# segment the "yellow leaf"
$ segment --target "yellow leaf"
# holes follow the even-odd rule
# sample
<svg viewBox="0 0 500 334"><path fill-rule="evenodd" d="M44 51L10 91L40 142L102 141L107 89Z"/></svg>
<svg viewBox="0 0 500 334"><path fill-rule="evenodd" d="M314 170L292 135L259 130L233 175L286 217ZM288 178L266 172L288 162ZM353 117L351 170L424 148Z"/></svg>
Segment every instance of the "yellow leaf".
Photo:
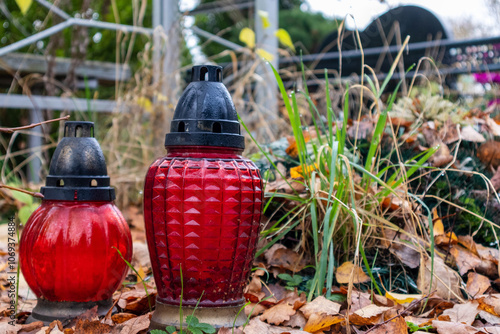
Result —
<svg viewBox="0 0 500 334"><path fill-rule="evenodd" d="M352 274L352 281L356 284L369 282L371 279L364 272L361 267L355 265L350 261L348 261L343 263L340 267L337 268L336 275L337 282L340 284L346 284L350 282L351 278L351 272Z"/></svg>
<svg viewBox="0 0 500 334"><path fill-rule="evenodd" d="M252 48L256 47L255 46L255 34L253 30L249 28L245 27L240 32L239 36L239 40L247 45L247 47Z"/></svg>
<svg viewBox="0 0 500 334"><path fill-rule="evenodd" d="M32 3L32 0L15 0L16 3L21 11L23 15L25 15L29 9Z"/></svg>
<svg viewBox="0 0 500 334"><path fill-rule="evenodd" d="M385 297L389 299L394 301L399 304L405 304L410 303L414 300L416 299L420 299L424 296L420 294L399 294L390 292L386 292L386 293Z"/></svg>
<svg viewBox="0 0 500 334"><path fill-rule="evenodd" d="M258 14L262 22L262 25L264 29L265 29L271 26L269 21L268 18L268 12L260 10L258 10Z"/></svg>
<svg viewBox="0 0 500 334"><path fill-rule="evenodd" d="M266 61L272 61L274 59L273 55L261 48L258 48L256 51L257 55L258 55Z"/></svg>
<svg viewBox="0 0 500 334"><path fill-rule="evenodd" d="M278 38L281 44L282 44L288 47L295 52L296 51L291 38L288 32L284 29L280 28L275 33L275 34Z"/></svg>
<svg viewBox="0 0 500 334"><path fill-rule="evenodd" d="M142 267L143 266L140 266L138 272L137 270L139 278L142 280L146 277L146 275Z"/></svg>
<svg viewBox="0 0 500 334"><path fill-rule="evenodd" d="M150 113L153 110L151 101L147 98L142 96L137 99L137 104L145 110L145 111Z"/></svg>
<svg viewBox="0 0 500 334"><path fill-rule="evenodd" d="M290 174L291 178L302 178L304 173L301 165L300 165L290 169ZM313 171L318 169L318 164L316 163L313 165L307 165L306 168L306 173L309 174Z"/></svg>

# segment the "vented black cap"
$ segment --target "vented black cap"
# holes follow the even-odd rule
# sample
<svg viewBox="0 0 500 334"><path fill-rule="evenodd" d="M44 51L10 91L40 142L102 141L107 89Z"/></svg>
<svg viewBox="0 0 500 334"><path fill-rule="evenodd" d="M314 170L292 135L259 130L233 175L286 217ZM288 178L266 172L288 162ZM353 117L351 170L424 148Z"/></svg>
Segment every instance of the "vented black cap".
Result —
<svg viewBox="0 0 500 334"><path fill-rule="evenodd" d="M108 175L104 156L97 140L93 138L94 126L94 122L87 122L67 121L65 125L64 138L60 141L52 158L48 175L46 181L46 186L41 188L41 192L44 196L44 200L92 201L111 201L115 199L115 193L114 188L110 187L110 179Z"/></svg>
<svg viewBox="0 0 500 334"><path fill-rule="evenodd" d="M193 66L192 71L191 82L184 91L177 105L171 125L171 132L166 135L165 147L182 146L207 146L228 147L244 149L244 138L241 134L240 126L235 108L228 90L222 82L222 67L209 65Z"/></svg>

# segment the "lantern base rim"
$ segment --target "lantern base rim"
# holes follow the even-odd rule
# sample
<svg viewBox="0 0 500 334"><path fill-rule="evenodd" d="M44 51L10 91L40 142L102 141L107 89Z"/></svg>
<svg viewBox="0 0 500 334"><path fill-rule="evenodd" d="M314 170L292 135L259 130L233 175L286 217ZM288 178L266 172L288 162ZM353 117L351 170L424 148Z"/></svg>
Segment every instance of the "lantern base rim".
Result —
<svg viewBox="0 0 500 334"><path fill-rule="evenodd" d="M246 316L242 309L245 304L240 304L242 305L223 307L200 307L196 308L187 306L182 306L182 313L184 317L183 327L187 327L187 323L185 321L185 317L194 313L194 314L200 323L207 323L218 329L222 327L230 328L242 326L246 321ZM159 329L160 330L165 330L165 327L169 326L180 327L180 306L171 305L165 304L157 300L154 312L151 319L149 330Z"/></svg>
<svg viewBox="0 0 500 334"><path fill-rule="evenodd" d="M60 320L64 324L65 321L69 321L79 316L85 312L97 306L97 316L104 316L113 306L112 298L104 300L87 302L49 301L45 299L37 298L37 304L25 323L30 323L38 321L42 321L44 325L48 325L55 320Z"/></svg>

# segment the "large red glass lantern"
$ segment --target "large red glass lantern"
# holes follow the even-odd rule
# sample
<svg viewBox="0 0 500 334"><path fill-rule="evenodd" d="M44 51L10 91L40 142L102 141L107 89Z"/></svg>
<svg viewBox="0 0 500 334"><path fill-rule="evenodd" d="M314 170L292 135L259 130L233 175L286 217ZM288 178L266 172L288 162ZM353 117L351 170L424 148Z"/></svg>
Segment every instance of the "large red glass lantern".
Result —
<svg viewBox="0 0 500 334"><path fill-rule="evenodd" d="M151 329L163 329L168 325L179 325L179 308L182 300L183 314L190 314L197 304L196 316L201 322L210 323L216 327L231 326L244 302L243 290L249 275L258 237L262 205L262 182L259 171L253 162L241 156L244 146L244 142L234 105L228 92L222 81L221 66L195 66L192 70L192 80L181 97L175 111L170 133L166 135L165 145L169 154L153 162L146 176L144 195L144 213L148 243L153 271L158 292L155 311L151 320ZM244 312L240 312L242 317L237 319L236 325L241 325L244 320Z"/></svg>
<svg viewBox="0 0 500 334"><path fill-rule="evenodd" d="M39 300L28 321L41 321L48 323L54 320L71 319L96 306L100 315L105 314L112 306L112 294L119 287L127 272L127 265L120 256L119 251L126 260L130 261L132 254L131 236L127 223L113 202L115 198L114 188L110 187L110 182L103 154L97 140L92 137L93 122L65 122L65 135L58 145L52 159L46 185L40 190L44 197L41 205L30 217L22 234L20 245L20 263L22 272L29 286Z"/></svg>

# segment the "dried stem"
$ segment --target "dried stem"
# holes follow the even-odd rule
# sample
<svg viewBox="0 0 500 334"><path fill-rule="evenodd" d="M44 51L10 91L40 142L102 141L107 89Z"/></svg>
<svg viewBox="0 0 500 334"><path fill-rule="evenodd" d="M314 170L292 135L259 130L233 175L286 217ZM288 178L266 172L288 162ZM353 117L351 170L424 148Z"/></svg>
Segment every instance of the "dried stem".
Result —
<svg viewBox="0 0 500 334"><path fill-rule="evenodd" d="M6 185L0 183L0 189L3 188L24 193L32 196L38 198L44 198L43 194L37 192L33 192L18 188Z"/></svg>
<svg viewBox="0 0 500 334"><path fill-rule="evenodd" d="M60 118L54 119L53 119L37 123L30 124L30 125L13 128L1 128L0 126L0 132L3 133L13 133L16 131L24 130L29 129L45 124L58 121L67 120L71 117L68 115Z"/></svg>

